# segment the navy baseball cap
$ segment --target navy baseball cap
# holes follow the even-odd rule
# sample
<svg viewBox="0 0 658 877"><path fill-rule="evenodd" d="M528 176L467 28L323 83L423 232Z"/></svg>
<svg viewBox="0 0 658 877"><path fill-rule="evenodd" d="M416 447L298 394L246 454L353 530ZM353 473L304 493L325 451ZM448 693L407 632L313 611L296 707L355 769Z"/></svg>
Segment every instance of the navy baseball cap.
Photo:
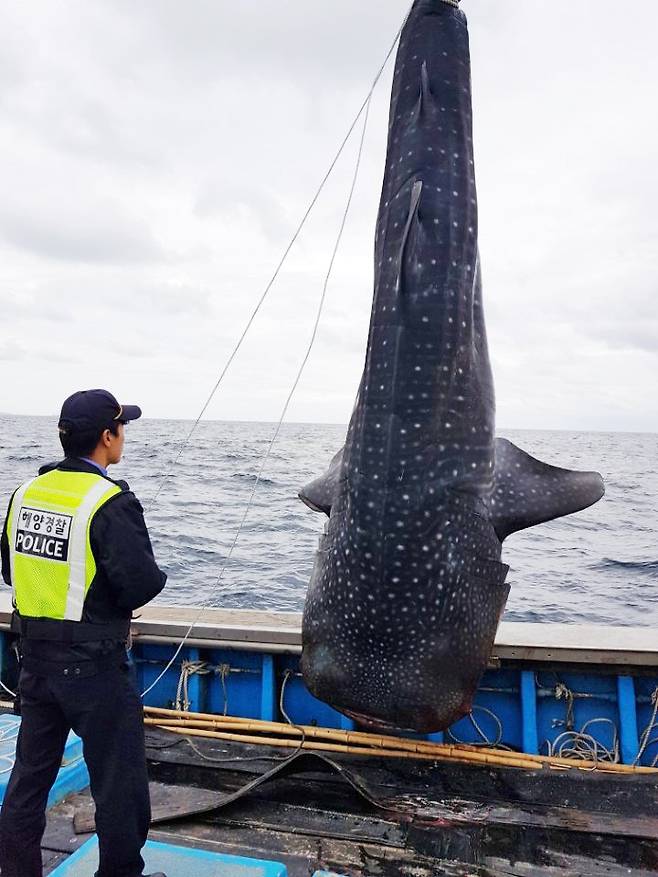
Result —
<svg viewBox="0 0 658 877"><path fill-rule="evenodd" d="M101 389L94 389L76 392L65 400L62 406L59 421L59 431L66 433L99 430L104 430L117 422L124 423L140 418L142 413L141 409L135 405L121 405L109 391Z"/></svg>

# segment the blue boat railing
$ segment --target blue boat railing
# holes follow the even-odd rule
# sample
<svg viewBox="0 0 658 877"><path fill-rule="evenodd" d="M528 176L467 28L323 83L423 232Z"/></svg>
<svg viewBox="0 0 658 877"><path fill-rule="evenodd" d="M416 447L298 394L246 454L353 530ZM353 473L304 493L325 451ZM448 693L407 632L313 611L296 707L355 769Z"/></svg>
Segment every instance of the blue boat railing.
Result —
<svg viewBox="0 0 658 877"><path fill-rule="evenodd" d="M442 733L428 735L432 741L504 746L518 751L658 766L658 645L647 629L616 629L603 638L600 629L571 631L560 625L506 625L497 639L492 666L483 677L474 702L473 712ZM214 610L212 621L205 620L155 687L144 696L145 705L274 721L290 719L293 723L351 730L356 727L351 720L309 694L299 671L300 623L294 616L252 612L231 613ZM184 607L150 607L137 622L132 654L140 690L145 692L161 674L189 625ZM17 668L8 627L8 607L0 606L0 668L2 681L9 689L16 684ZM606 641L605 649L594 645Z"/></svg>
<svg viewBox="0 0 658 877"><path fill-rule="evenodd" d="M575 671L557 664L539 670L503 667L486 672L476 696L472 716L463 718L446 732L428 735L432 741L504 746L529 753L602 758L629 764L636 763L642 731L650 725L658 689L658 670L654 675L638 676L607 673L600 667ZM293 723L351 730L356 727L353 721L312 696L303 683L297 656L214 649L185 648L180 657L144 700L146 705L283 722L287 715ZM148 688L171 657L171 649L143 643L132 649L141 690ZM651 765L658 760L658 723L637 764ZM181 677L187 675L186 696L182 697ZM189 676L185 668L196 668Z"/></svg>

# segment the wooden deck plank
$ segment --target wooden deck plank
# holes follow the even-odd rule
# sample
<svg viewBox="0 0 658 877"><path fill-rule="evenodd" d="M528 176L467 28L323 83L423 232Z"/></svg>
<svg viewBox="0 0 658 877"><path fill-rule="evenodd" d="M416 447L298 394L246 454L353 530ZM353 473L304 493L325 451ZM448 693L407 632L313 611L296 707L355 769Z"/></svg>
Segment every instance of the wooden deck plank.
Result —
<svg viewBox="0 0 658 877"><path fill-rule="evenodd" d="M355 834L362 843L373 843L379 835L379 847L402 846L425 860L453 860L477 863L493 858L527 862L539 866L554 857L602 859L626 869L658 868L658 825L654 815L658 806L658 791L653 776L649 784L633 778L578 772L527 771L466 765L419 765L392 759L360 759L356 756L336 756L334 760L353 776L349 784L307 762L302 773L275 779L230 805L195 819L195 832L227 829L282 832L352 841ZM199 739L197 747L203 756L183 745L164 749L148 749L151 776L162 781L232 790L249 782L249 771L262 772L261 762L245 761L211 765L206 758L220 755L216 741ZM248 755L253 749L221 741L221 756L235 758ZM377 834L379 819L390 834ZM267 746L262 753L280 754ZM356 788L367 793L365 798L357 796Z"/></svg>

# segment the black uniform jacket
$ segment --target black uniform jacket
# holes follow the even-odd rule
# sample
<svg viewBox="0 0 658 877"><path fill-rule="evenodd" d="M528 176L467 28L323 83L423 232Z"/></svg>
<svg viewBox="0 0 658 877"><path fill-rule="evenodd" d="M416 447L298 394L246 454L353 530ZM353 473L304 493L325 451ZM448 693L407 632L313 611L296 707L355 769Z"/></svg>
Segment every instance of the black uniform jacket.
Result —
<svg viewBox="0 0 658 877"><path fill-rule="evenodd" d="M124 481L107 481L121 487L121 491L105 503L95 514L90 529L90 542L97 569L85 599L82 622L104 623L130 619L133 611L152 600L164 587L166 576L157 566L144 520L142 506ZM71 643L36 640L23 640L22 653L44 661L65 663L93 660L126 650L125 644L114 641ZM41 467L39 475L54 469L101 474L96 467L78 458L68 458L61 462ZM7 523L6 518L0 544L3 580L11 586Z"/></svg>

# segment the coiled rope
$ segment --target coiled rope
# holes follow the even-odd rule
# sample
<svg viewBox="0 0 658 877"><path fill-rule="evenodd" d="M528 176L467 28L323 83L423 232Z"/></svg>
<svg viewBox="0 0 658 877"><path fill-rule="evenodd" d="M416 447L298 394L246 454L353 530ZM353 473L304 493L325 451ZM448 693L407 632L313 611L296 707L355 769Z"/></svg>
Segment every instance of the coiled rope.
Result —
<svg viewBox="0 0 658 877"><path fill-rule="evenodd" d="M548 756L583 761L590 765L590 769L594 769L601 763L620 764L621 757L618 727L612 719L605 717L594 717L586 721L578 731L575 726L575 715L574 706L576 698L587 696L573 691L563 682L558 680L554 689L555 700L564 700L566 704L564 720L554 720L553 727L562 727L566 729L553 740L544 740ZM587 731L595 724L602 725L610 725L612 729L612 745L608 748Z"/></svg>
<svg viewBox="0 0 658 877"><path fill-rule="evenodd" d="M511 748L502 743L503 737L503 727L502 722L495 712L490 709L480 705L475 704L467 717L481 740L471 742L460 739L449 727L445 733L452 741L460 745L466 745L505 749ZM474 714L476 710L488 715L494 722L497 729L496 737L492 740L488 736L477 721Z"/></svg>

